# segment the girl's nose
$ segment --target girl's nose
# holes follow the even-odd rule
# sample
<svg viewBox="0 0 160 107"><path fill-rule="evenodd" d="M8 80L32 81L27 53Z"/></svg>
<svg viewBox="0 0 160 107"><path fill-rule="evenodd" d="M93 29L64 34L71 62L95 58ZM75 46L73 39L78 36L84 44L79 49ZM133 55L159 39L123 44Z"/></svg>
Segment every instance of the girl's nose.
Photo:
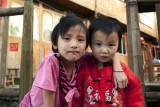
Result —
<svg viewBox="0 0 160 107"><path fill-rule="evenodd" d="M76 47L77 49L78 45L76 41L71 41L71 48L75 49Z"/></svg>

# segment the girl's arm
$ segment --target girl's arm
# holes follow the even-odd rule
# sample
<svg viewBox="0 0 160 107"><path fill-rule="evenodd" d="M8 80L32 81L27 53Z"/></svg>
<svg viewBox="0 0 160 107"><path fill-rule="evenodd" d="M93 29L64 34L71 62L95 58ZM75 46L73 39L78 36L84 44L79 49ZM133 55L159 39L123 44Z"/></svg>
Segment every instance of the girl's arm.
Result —
<svg viewBox="0 0 160 107"><path fill-rule="evenodd" d="M52 107L54 107L55 99L56 92L55 94L55 92L43 89L43 95L44 107L51 107L52 104Z"/></svg>
<svg viewBox="0 0 160 107"><path fill-rule="evenodd" d="M119 87L117 88L123 88L127 87L128 81L126 74L124 73L120 64L119 58L118 57L116 53L115 56L113 58L113 70L114 70L113 74L115 86L115 88Z"/></svg>

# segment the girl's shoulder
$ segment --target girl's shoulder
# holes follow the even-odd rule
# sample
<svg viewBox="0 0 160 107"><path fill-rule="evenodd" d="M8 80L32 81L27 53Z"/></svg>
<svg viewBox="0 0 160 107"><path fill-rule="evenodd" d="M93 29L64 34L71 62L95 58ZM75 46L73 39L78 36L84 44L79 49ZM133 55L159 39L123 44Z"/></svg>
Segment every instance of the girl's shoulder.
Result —
<svg viewBox="0 0 160 107"><path fill-rule="evenodd" d="M93 56L92 52L89 52L85 51L85 52L82 58L83 58L84 61L91 61L89 60L93 59L94 56Z"/></svg>
<svg viewBox="0 0 160 107"><path fill-rule="evenodd" d="M61 54L52 52L48 54L47 54L40 64L39 66L41 66L45 64L46 65L50 64L53 65L57 65L58 67L60 56L60 55ZM47 64L44 63L49 63Z"/></svg>
<svg viewBox="0 0 160 107"><path fill-rule="evenodd" d="M93 60L93 56L92 52L89 52L85 51L81 59L78 61L80 65L86 63L86 62L90 62L91 60L92 58Z"/></svg>
<svg viewBox="0 0 160 107"><path fill-rule="evenodd" d="M53 62L58 61L59 61L60 57L60 55L61 54L52 52L48 54L47 54L43 60L43 61L50 60L55 61Z"/></svg>

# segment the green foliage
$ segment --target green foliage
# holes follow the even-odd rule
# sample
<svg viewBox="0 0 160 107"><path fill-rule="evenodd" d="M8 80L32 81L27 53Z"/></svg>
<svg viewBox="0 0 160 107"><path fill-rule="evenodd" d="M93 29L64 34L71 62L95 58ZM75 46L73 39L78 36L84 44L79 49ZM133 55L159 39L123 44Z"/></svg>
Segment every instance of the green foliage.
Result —
<svg viewBox="0 0 160 107"><path fill-rule="evenodd" d="M13 102L8 106L11 107L18 107L18 103L17 102Z"/></svg>
<svg viewBox="0 0 160 107"><path fill-rule="evenodd" d="M19 32L19 27L15 26L14 27L12 23L10 29L10 34L13 35L17 35L17 32Z"/></svg>

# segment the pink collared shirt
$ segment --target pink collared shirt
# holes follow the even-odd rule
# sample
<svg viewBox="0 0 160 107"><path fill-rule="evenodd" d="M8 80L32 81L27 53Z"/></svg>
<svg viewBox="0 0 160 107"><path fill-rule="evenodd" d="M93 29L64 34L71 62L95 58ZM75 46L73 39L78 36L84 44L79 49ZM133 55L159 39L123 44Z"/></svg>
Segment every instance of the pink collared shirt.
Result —
<svg viewBox="0 0 160 107"><path fill-rule="evenodd" d="M66 107L66 103L67 101L68 103L67 105L70 106L72 101L72 97L76 97L79 96L78 90L75 88L70 88L66 87L70 90L67 93L67 95L64 95L60 89L59 82L59 69L60 67L58 58L55 57L55 53L49 53L41 63L39 66L39 68L36 77L32 86L32 88L26 95L23 100L20 104L19 107L43 107L44 102L43 101L43 89L52 91L56 93L55 101L54 106L57 107ZM76 81L74 81L76 74L77 70L75 66L74 67L72 77L69 83L69 84L74 85L75 85ZM58 56L60 55L56 53ZM65 72L64 75L66 72L65 70ZM71 82L73 83L70 83Z"/></svg>

